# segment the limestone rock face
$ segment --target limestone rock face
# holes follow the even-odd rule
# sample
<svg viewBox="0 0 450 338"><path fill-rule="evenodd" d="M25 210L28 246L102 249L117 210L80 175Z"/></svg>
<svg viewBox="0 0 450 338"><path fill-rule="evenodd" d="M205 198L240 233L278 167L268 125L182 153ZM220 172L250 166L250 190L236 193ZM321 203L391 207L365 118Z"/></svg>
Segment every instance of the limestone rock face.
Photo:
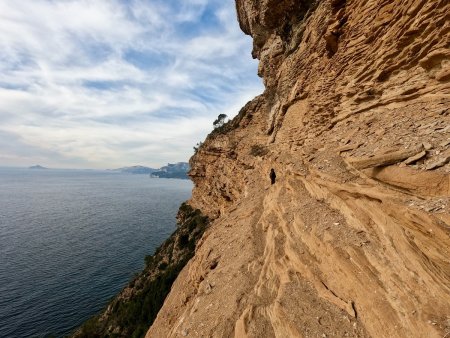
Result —
<svg viewBox="0 0 450 338"><path fill-rule="evenodd" d="M241 29L254 39L253 57L259 58L259 72L266 86L265 92L246 105L234 120L210 134L191 161L191 177L195 184L191 204L214 220L197 247L195 255L178 277L147 337L450 337L450 2L446 0L332 0L312 1L290 0L235 0ZM276 169L277 181L271 186L269 176L270 168Z"/></svg>

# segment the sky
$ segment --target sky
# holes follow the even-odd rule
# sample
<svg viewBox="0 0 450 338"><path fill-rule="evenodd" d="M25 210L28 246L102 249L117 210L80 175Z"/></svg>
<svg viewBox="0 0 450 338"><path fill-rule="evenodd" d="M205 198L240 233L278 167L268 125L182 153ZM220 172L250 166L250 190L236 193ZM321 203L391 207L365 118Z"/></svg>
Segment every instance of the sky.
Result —
<svg viewBox="0 0 450 338"><path fill-rule="evenodd" d="M0 166L30 166L36 164L56 168L94 168L103 169L134 165L157 167L170 163L188 160L196 143L202 141L212 129L215 118L222 112L233 118L245 103L263 91L262 81L257 77L257 62L251 58L251 39L239 30L233 0L0 0Z"/></svg>

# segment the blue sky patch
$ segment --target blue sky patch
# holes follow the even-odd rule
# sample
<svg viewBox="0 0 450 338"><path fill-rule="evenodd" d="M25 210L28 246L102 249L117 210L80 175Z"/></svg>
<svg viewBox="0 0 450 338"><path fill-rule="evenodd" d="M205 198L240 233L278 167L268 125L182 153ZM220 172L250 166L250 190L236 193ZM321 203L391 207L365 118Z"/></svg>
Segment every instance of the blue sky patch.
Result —
<svg viewBox="0 0 450 338"><path fill-rule="evenodd" d="M165 0L107 0L87 1L81 0L51 1L51 0L0 1L0 103L0 135L9 142L0 142L0 164L11 166L28 166L37 163L47 167L86 168L113 168L136 164L158 167L169 162L187 161L192 154L192 147L212 130L212 123L220 112L233 117L245 103L264 90L261 81L257 76L257 62L251 58L251 39L240 31L237 23L234 0L189 0L185 1Z"/></svg>

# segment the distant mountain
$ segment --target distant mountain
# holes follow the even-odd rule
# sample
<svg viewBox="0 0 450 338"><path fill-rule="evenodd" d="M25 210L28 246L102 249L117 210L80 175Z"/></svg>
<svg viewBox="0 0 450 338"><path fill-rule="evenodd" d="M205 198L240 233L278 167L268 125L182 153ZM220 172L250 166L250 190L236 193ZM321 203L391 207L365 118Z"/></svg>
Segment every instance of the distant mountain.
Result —
<svg viewBox="0 0 450 338"><path fill-rule="evenodd" d="M189 164L185 162L177 162L179 163L172 164L170 163L166 166L164 166L159 169L151 174L152 177L165 178L170 178L189 179L188 175L187 174L190 169Z"/></svg>
<svg viewBox="0 0 450 338"><path fill-rule="evenodd" d="M156 169L148 167L137 165L135 166L126 167L115 169L112 170L114 171L118 171L123 173L140 174L147 174L147 175L159 170L160 169Z"/></svg>
<svg viewBox="0 0 450 338"><path fill-rule="evenodd" d="M40 165L33 165L35 166L30 166L29 169L49 169Z"/></svg>
<svg viewBox="0 0 450 338"><path fill-rule="evenodd" d="M169 164L158 169L137 165L138 166L122 167L124 168L113 169L113 171L118 171L123 173L140 174L146 174L152 177L163 178L172 178L189 179L187 173L190 169L189 164L185 162L180 162L172 164L170 162Z"/></svg>

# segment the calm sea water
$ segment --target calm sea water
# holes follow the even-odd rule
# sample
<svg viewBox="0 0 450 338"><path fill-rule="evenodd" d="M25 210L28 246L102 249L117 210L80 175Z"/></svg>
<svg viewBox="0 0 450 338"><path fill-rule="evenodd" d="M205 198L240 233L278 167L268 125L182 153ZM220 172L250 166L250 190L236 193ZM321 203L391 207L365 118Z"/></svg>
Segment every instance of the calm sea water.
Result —
<svg viewBox="0 0 450 338"><path fill-rule="evenodd" d="M44 337L51 334L60 337L68 334L85 320L102 309L113 296L122 289L130 278L144 266L144 255L153 253L154 249L176 228L175 217L180 203L189 198L193 184L188 180L151 179L146 175L131 175L102 171L0 169L0 337Z"/></svg>

